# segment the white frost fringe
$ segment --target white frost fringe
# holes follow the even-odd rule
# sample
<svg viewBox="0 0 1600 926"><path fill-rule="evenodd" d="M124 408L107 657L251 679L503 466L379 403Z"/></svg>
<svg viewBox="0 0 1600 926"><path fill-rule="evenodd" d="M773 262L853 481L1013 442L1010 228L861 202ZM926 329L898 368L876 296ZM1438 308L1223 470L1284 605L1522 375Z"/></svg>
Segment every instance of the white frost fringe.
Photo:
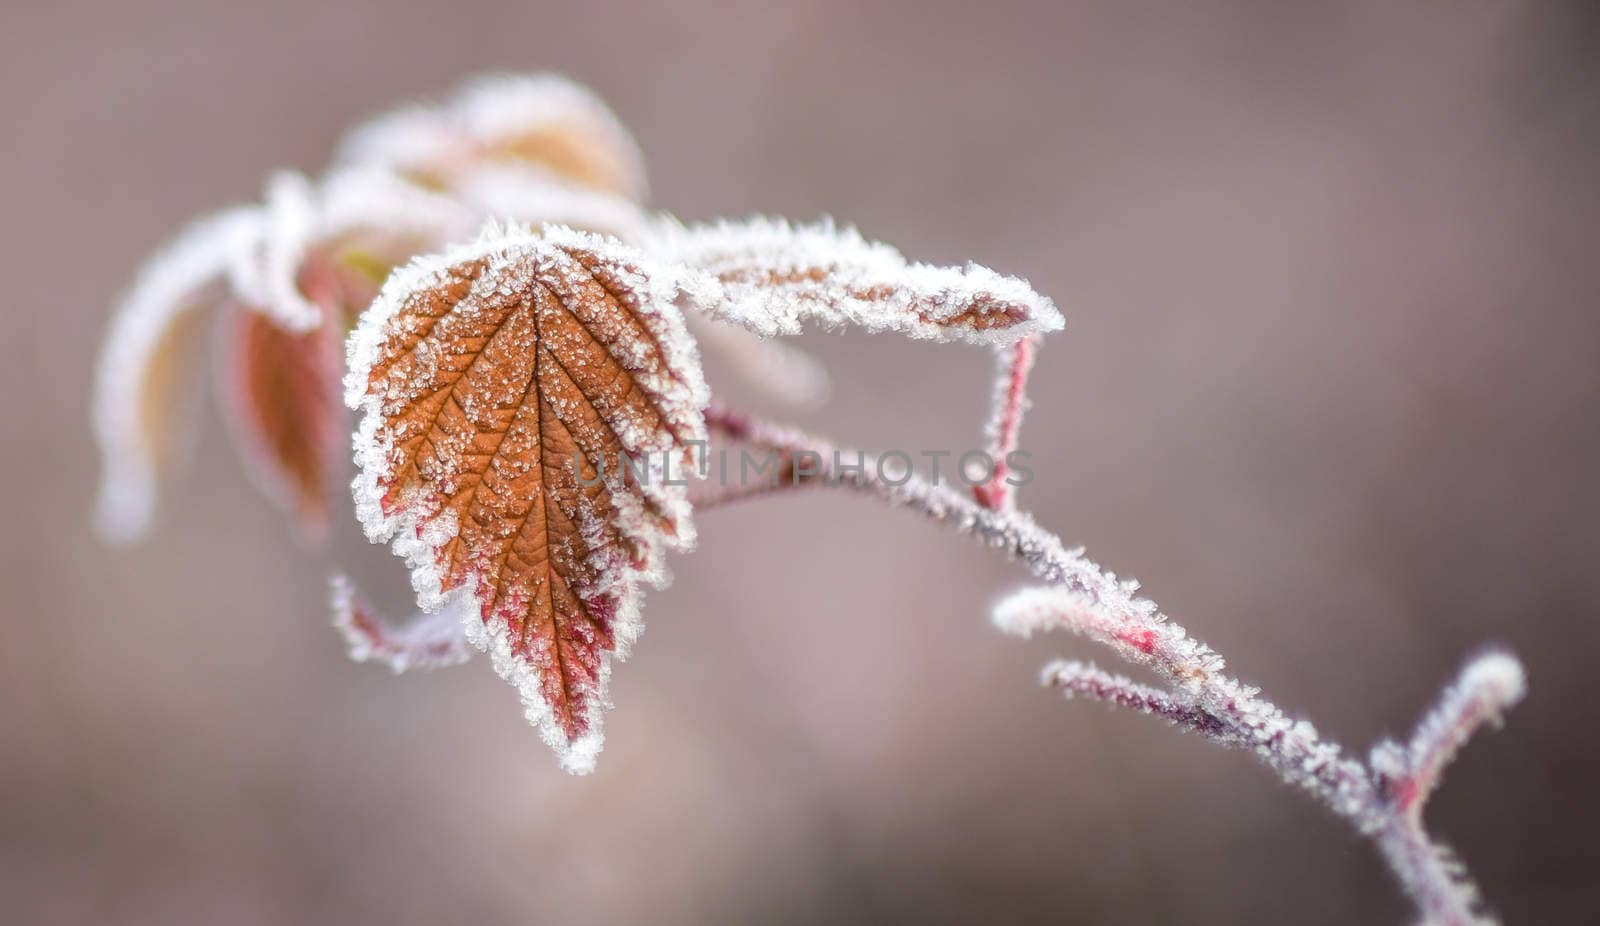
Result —
<svg viewBox="0 0 1600 926"><path fill-rule="evenodd" d="M334 625L345 641L349 658L357 663L372 661L386 665L396 674L413 669L429 669L457 665L466 662L472 653L465 636L465 622L478 619L475 613L462 614L449 607L433 614L419 614L400 625L373 610L345 575L334 575L330 581L330 594Z"/></svg>
<svg viewBox="0 0 1600 926"><path fill-rule="evenodd" d="M649 192L642 156L634 139L603 100L587 88L555 73L524 75L493 75L476 79L460 89L450 101L440 105L412 105L378 117L356 128L339 144L337 163L382 166L401 172L441 167L458 171L470 165L485 148L541 131L574 130L608 155L622 195L639 202Z"/></svg>
<svg viewBox="0 0 1600 926"><path fill-rule="evenodd" d="M632 136L604 100L588 88L561 75L546 73L529 75L504 74L481 77L462 87L451 108L468 135L481 143L492 144L545 128L572 128L586 137L594 148L610 155L619 174L620 193L639 202L648 195L648 187L642 154Z"/></svg>
<svg viewBox="0 0 1600 926"><path fill-rule="evenodd" d="M647 222L645 213L632 200L575 185L554 174L529 165L495 165L482 165L466 173L454 191L460 200L481 215L536 225L565 225L631 242L638 238Z"/></svg>
<svg viewBox="0 0 1600 926"><path fill-rule="evenodd" d="M236 207L195 222L145 265L114 315L98 365L91 416L103 459L103 474L97 503L96 522L98 533L109 542L129 542L147 532L157 504L160 461L155 457L154 436L148 433L142 407L149 366L162 339L187 313L211 309L225 297L226 278L243 273L265 229L262 211L253 207Z"/></svg>
<svg viewBox="0 0 1600 926"><path fill-rule="evenodd" d="M687 227L664 216L650 228L644 246L656 256L704 271L685 294L711 316L746 328L764 337L799 334L808 323L830 328L856 326L870 332L898 331L914 338L987 344L1008 344L1024 336L1060 329L1064 320L1052 302L1023 281L972 263L961 268L909 263L893 246L865 239L853 228L838 228L829 220L806 226L763 217ZM990 328L960 323L958 316L977 308L997 320Z"/></svg>

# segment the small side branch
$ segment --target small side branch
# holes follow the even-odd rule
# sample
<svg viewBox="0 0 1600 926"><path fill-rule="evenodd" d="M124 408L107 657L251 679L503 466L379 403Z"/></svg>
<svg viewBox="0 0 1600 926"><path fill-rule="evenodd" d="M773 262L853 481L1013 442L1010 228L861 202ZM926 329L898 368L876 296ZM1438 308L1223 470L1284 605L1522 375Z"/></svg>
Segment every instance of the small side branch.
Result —
<svg viewBox="0 0 1600 926"><path fill-rule="evenodd" d="M1223 658L1156 610L1153 604L1141 599L1123 611L1110 611L1081 594L1058 586L1022 589L998 604L992 618L1001 631L1024 638L1051 629L1065 630L1104 645L1129 662L1147 666L1172 688L1159 694L1205 718L1184 725L1225 746L1252 752L1285 782L1304 789L1359 826L1375 798L1363 765L1344 756L1339 746L1323 741L1310 723L1292 720L1254 688L1225 674ZM1130 591L1138 586L1129 580L1122 585Z"/></svg>
<svg viewBox="0 0 1600 926"><path fill-rule="evenodd" d="M1387 861L1422 909L1439 923L1487 923L1495 921L1482 907L1481 892L1452 850L1428 836L1422 816L1427 803L1439 784L1442 772L1471 737L1487 726L1498 724L1504 712L1521 700L1527 688L1523 666L1507 652L1490 651L1469 662L1420 723L1406 747L1386 740L1373 748L1368 766L1382 797L1382 826L1374 836Z"/></svg>
<svg viewBox="0 0 1600 926"><path fill-rule="evenodd" d="M1046 665L1041 676L1042 683L1060 691L1068 698L1085 698L1165 719L1176 726L1226 745L1227 727L1214 717L1192 703L1182 701L1159 689L1134 682L1126 677L1102 670L1092 664L1078 661L1058 660Z"/></svg>
<svg viewBox="0 0 1600 926"><path fill-rule="evenodd" d="M1443 770L1472 736L1485 727L1499 724L1505 712L1522 699L1526 689L1526 678L1521 664L1507 652L1491 651L1476 658L1465 666L1455 682L1444 691L1438 703L1420 722L1403 754L1404 764L1400 773L1393 760L1401 756L1382 747L1374 750L1374 767L1388 767L1398 800L1405 809L1420 809L1437 787Z"/></svg>

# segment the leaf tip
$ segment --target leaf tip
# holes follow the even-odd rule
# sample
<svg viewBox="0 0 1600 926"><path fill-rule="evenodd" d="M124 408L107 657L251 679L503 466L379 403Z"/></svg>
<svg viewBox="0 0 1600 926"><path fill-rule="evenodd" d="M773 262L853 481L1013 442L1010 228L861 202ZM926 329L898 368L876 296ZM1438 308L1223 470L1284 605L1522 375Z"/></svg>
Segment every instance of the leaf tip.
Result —
<svg viewBox="0 0 1600 926"><path fill-rule="evenodd" d="M147 533L154 518L155 492L153 481L149 474L135 474L125 470L117 471L108 469L102 477L93 512L92 521L95 532L102 542L116 546L124 546L136 542Z"/></svg>

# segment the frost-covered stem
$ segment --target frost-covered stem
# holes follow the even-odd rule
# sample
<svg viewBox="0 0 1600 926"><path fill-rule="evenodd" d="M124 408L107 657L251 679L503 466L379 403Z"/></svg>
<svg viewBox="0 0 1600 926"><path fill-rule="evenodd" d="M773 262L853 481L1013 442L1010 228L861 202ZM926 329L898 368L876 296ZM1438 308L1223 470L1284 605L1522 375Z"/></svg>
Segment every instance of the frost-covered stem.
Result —
<svg viewBox="0 0 1600 926"><path fill-rule="evenodd" d="M1285 782L1308 791L1373 842L1417 908L1422 923L1451 925L1495 922L1479 905L1479 892L1462 865L1426 834L1421 813L1442 769L1471 735L1520 699L1524 691L1523 668L1509 653L1487 653L1470 662L1422 722L1408 747L1386 742L1375 747L1368 764L1351 759L1304 721L1292 721L1257 690L1225 674L1221 657L1137 595L1138 584L1108 573L1040 527L1023 511L990 508L969 496L909 472L886 477L871 454L841 450L819 439L716 404L705 413L709 432L794 457L804 451L821 457L823 470L813 478L782 483L778 487L809 485L847 488L920 513L1019 560L1048 587L1021 591L999 607L994 618L1003 629L1024 635L1050 628L1067 629L1107 646L1129 661L1146 665L1172 687L1165 691L1077 662L1057 662L1046 668L1044 681L1071 697L1086 697L1160 717L1222 745L1251 752ZM747 496L732 492L724 500Z"/></svg>
<svg viewBox="0 0 1600 926"><path fill-rule="evenodd" d="M1255 695L1255 690L1218 676L1233 689L1233 695L1210 699L1170 692L1137 683L1081 662L1059 660L1046 666L1041 681L1070 698L1084 697L1155 716L1226 747L1248 750L1278 775L1285 783L1302 788L1360 828L1368 827L1367 816L1379 800L1365 766L1343 757L1338 746L1322 741L1309 723L1289 721L1277 707ZM1008 632L1027 634L1027 628L1005 625L1005 620L998 618Z"/></svg>
<svg viewBox="0 0 1600 926"><path fill-rule="evenodd" d="M1405 888L1418 908L1421 923L1430 926L1470 926L1499 922L1494 916L1482 909L1480 891L1463 866L1447 848L1430 840L1419 820L1398 814L1386 821L1384 827L1370 835L1386 862Z"/></svg>
<svg viewBox="0 0 1600 926"><path fill-rule="evenodd" d="M1107 672L1089 663L1065 660L1058 660L1046 665L1041 675L1041 682L1060 691L1068 698L1086 698L1158 717L1196 733L1220 741L1227 731L1225 726L1196 704L1175 698L1165 691L1135 682L1123 676Z"/></svg>
<svg viewBox="0 0 1600 926"><path fill-rule="evenodd" d="M972 488L975 499L986 508L1005 509L1014 506L1014 491L1008 480L1011 472L1010 456L1018 447L1022 418L1027 406L1026 383L1034 362L1039 340L1037 336L1026 336L1009 345L996 349L997 375L990 419L986 427L987 451L994 466L991 477L984 483Z"/></svg>
<svg viewBox="0 0 1600 926"><path fill-rule="evenodd" d="M1500 651L1481 655L1464 667L1456 681L1444 691L1435 707L1422 719L1406 748L1387 740L1373 748L1368 764L1386 809L1382 828L1373 835L1381 851L1424 910L1451 911L1455 919L1440 913L1435 920L1445 923L1485 922L1486 917L1472 918L1472 911L1480 906L1480 892L1451 850L1429 838L1422 817L1426 802L1438 785L1443 770L1476 731L1498 723L1504 712L1524 697L1526 686L1523 668L1514 657Z"/></svg>
<svg viewBox="0 0 1600 926"><path fill-rule="evenodd" d="M792 455L808 451L820 458L822 471L814 478L780 482L778 489L816 485L849 488L953 526L1020 561L1039 578L1047 582L1098 592L1112 599L1126 595L1116 580L1082 557L1082 550L1068 550L1057 537L1039 528L1025 512L984 509L964 493L907 472L901 482L880 473L876 456L861 451L843 450L819 438L759 420L754 416L713 403L706 413L707 428L713 433L766 449Z"/></svg>
<svg viewBox="0 0 1600 926"><path fill-rule="evenodd" d="M1436 788L1443 770L1470 738L1481 728L1499 723L1504 713L1525 694L1526 683L1521 665L1507 653L1491 652L1480 657L1465 667L1456 682L1446 689L1437 705L1420 723L1402 756L1392 743L1381 744L1374 752L1373 765L1392 772L1404 770L1396 779L1397 793L1405 809L1421 808Z"/></svg>

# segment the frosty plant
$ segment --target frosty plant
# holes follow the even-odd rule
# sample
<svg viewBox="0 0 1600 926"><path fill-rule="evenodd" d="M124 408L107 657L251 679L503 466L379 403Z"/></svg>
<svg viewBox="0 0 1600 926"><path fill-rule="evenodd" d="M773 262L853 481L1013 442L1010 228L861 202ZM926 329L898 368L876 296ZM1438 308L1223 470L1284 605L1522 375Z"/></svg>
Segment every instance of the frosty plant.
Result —
<svg viewBox="0 0 1600 926"><path fill-rule="evenodd" d="M315 543L328 519L351 433L354 510L372 541L388 542L409 567L422 614L400 623L378 616L343 578L333 579L335 617L354 657L401 669L459 663L478 649L519 693L529 719L569 771L590 771L601 748L608 673L639 637L642 587L665 582L663 554L693 546L692 512L812 485L857 493L942 523L1017 561L1041 583L1001 602L994 620L1007 633L1071 630L1152 671L1157 685L1141 684L1081 662L1052 663L1043 680L1063 693L1149 713L1226 746L1249 750L1281 779L1306 790L1376 844L1427 922L1485 921L1467 872L1424 832L1421 812L1444 766L1471 735L1522 697L1523 670L1512 656L1494 652L1472 660L1407 744L1381 743L1361 762L1226 673L1222 659L1137 594L1137 584L1104 571L1016 508L1013 462L1038 338L1063 326L1055 306L1024 282L983 268L918 265L848 229L761 219L688 226L639 205L646 186L637 147L609 110L588 91L555 76L479 80L442 105L407 108L355 130L319 181L284 173L270 180L264 203L230 210L196 224L146 267L114 318L99 369L93 417L105 464L97 519L107 538L126 541L148 530L162 482L183 450L188 373L204 318L213 315L222 401L249 468ZM775 340L813 326L971 343L994 351L999 372L986 437L990 472L972 488L910 474L888 480L879 459L760 419L707 390L697 344L721 351L758 386L799 404L819 401L827 379L814 360ZM784 479L688 483L705 444L772 454ZM626 457L642 469L603 465Z"/></svg>

